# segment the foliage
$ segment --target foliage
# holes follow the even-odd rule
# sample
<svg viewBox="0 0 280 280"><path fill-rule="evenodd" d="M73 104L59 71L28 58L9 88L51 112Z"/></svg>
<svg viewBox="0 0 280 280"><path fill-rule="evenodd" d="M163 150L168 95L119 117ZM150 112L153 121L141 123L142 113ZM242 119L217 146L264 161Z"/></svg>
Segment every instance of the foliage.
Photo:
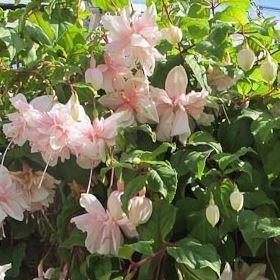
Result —
<svg viewBox="0 0 280 280"><path fill-rule="evenodd" d="M187 72L189 82L187 90L205 90L209 92L210 112L215 118L209 127L192 123L193 131L184 147L175 136L171 143L156 141L155 125L143 125L120 128L116 140L116 152L113 159L110 152L106 160L94 169L91 192L106 206L108 190L115 186L118 178L125 181L125 191L122 197L123 209L127 212L130 199L146 186L147 195L153 202L153 212L149 221L138 227L139 240L126 240L117 257L92 255L84 247L85 235L71 224L70 219L81 212L79 205L80 193L85 192L90 172L79 167L73 158L54 167L49 167L48 172L61 182L56 190L55 203L43 212L37 212L20 222L7 218L4 225L6 237L0 244L0 265L12 262L12 269L7 272L7 279L31 279L37 276L37 265L43 260L45 268L54 267L59 271L65 266L69 277L75 279L218 279L227 261L234 267L234 262L266 263L268 278L277 280L280 276L279 262L280 224L279 158L280 146L279 80L269 84L264 81L260 72L260 66L264 59L264 53L269 52L276 63L280 63L280 34L274 18L249 20L248 12L251 8L249 0L148 0L147 5L155 3L158 13L158 25L163 29L172 23L183 30L183 39L177 46L163 41L156 47L167 58L157 63L154 74L149 79L153 86L163 88L167 74L175 65L183 65ZM7 116L14 111L9 98L23 92L29 101L42 94L55 95L62 104L68 101L73 91L77 93L90 119L95 115L106 116L109 112L97 102L99 97L105 94L103 90L96 91L83 77L92 56L101 63L105 44L103 27L89 32L87 25L91 13L81 5L82 1L34 0L25 7L14 10L0 10L0 119L2 125L8 122ZM44 170L45 164L39 153L31 153L27 144L22 147L13 145L5 159L5 166L12 171L20 170L23 162L37 170ZM244 46L244 40L258 57L251 70L244 72L237 65L237 54ZM116 12L128 4L126 0L108 1L91 0L91 4L96 6L104 12ZM208 223L205 214L211 194L220 211L220 221L214 228ZM237 188L244 193L244 208L237 213L230 205L230 194ZM3 153L9 142L1 131L0 136L0 148ZM228 87L221 90L217 84L229 79ZM212 69L218 69L221 73L211 78Z"/></svg>

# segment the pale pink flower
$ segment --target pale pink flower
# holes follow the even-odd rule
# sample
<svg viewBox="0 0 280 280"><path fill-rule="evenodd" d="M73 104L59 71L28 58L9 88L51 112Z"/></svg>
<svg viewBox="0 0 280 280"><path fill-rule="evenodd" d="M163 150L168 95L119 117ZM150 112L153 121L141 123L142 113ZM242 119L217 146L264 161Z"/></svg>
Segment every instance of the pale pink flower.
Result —
<svg viewBox="0 0 280 280"><path fill-rule="evenodd" d="M130 7L123 10L116 16L106 15L102 17L102 21L104 28L108 30L108 36L109 42L106 47L106 51L112 55L121 54L126 60L128 65L133 67L138 63L141 65L146 75L151 76L155 67L155 61L161 59L162 56L155 47L159 39L159 33L156 21L157 14L155 5L152 5L147 8L145 12L141 15L137 14L132 15Z"/></svg>
<svg viewBox="0 0 280 280"><path fill-rule="evenodd" d="M19 94L14 97L10 99L13 106L17 109L17 112L12 113L8 115L10 123L3 125L3 132L5 133L6 137L11 138L14 143L21 146L27 141L29 137L29 133L31 129L34 125L34 120L40 118L44 112L46 112L51 109L55 102L54 101L53 97L49 96L41 96L34 99L28 104L27 100L23 94Z"/></svg>
<svg viewBox="0 0 280 280"><path fill-rule="evenodd" d="M165 90L151 87L151 94L157 106L159 117L159 123L157 127L157 139L161 141L169 141L174 136L178 135L181 142L185 144L186 140L191 133L189 122L190 116L197 120L203 116L203 111L207 101L208 93L206 92L195 92L193 91L186 95L186 92L188 80L185 69L181 66L175 66L168 74L165 85Z"/></svg>
<svg viewBox="0 0 280 280"><path fill-rule="evenodd" d="M32 170L29 166L25 164L22 171L10 172L13 180L23 192L29 206L29 211L33 212L40 210L44 207L48 207L54 201L55 189L60 182L46 172L45 174L41 171L36 171Z"/></svg>
<svg viewBox="0 0 280 280"><path fill-rule="evenodd" d="M28 207L26 202L26 198L20 188L17 187L14 183L11 176L9 172L5 167L1 166L0 175L0 223L8 216L9 216L19 221L22 221L24 217L23 213Z"/></svg>
<svg viewBox="0 0 280 280"><path fill-rule="evenodd" d="M122 89L105 95L100 98L99 102L104 106L117 111L118 112L124 111L134 117L135 121L142 123L159 123L158 115L155 104L150 95L148 82L141 71L139 71L134 78L128 80L123 84Z"/></svg>
<svg viewBox="0 0 280 280"><path fill-rule="evenodd" d="M119 55L114 55L114 57L110 56L107 52L104 56L104 64L99 64L101 65L96 66L96 62L92 57L90 64L90 68L86 70L85 77L86 82L91 83L95 90L103 89L107 92L111 92L119 88L119 84L123 83L124 78L127 78L131 76L131 71L125 64L124 58Z"/></svg>
<svg viewBox="0 0 280 280"><path fill-rule="evenodd" d="M117 255L120 247L123 243L123 238L120 227L125 228L125 230L129 229L129 233L136 233L135 229L128 220L123 221L123 219L119 220L115 220L112 216L109 210L106 211L101 204L94 195L88 194L82 194L80 200L80 205L89 213L72 218L71 221L75 223L78 229L82 230L83 232L87 232L87 236L86 238L85 245L89 252L93 253L97 253L103 255ZM129 226L123 226L128 224Z"/></svg>
<svg viewBox="0 0 280 280"><path fill-rule="evenodd" d="M106 152L107 148L115 145L115 139L117 132L118 128L128 126L133 124L133 119L130 115L126 115L123 111L119 113L115 113L106 119L102 118L100 119L96 118L92 123L85 122L80 125L76 134L76 138L71 142L72 149L75 153L77 157L77 163L83 168L89 168L97 166L100 162L106 160Z"/></svg>
<svg viewBox="0 0 280 280"><path fill-rule="evenodd" d="M7 272L10 268L11 270L12 265L11 267L11 263L3 265L0 265L0 280L4 280L6 275L6 270Z"/></svg>

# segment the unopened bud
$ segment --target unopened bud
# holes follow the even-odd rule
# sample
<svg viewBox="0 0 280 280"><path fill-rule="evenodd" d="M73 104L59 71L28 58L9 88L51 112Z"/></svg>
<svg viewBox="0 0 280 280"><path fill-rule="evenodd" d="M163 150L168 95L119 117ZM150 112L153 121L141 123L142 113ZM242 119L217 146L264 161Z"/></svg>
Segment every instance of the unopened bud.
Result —
<svg viewBox="0 0 280 280"><path fill-rule="evenodd" d="M141 159L139 157L135 157L132 161L132 163L137 165L141 163Z"/></svg>
<svg viewBox="0 0 280 280"><path fill-rule="evenodd" d="M145 197L141 196L135 196L130 200L129 211L128 216L129 214L129 220L136 226L146 223L148 221L152 214L152 201L149 199Z"/></svg>
<svg viewBox="0 0 280 280"><path fill-rule="evenodd" d="M81 107L78 96L76 93L72 93L72 95L70 99L70 110L72 119L77 122L81 121Z"/></svg>
<svg viewBox="0 0 280 280"><path fill-rule="evenodd" d="M237 189L231 193L230 198L231 207L238 212L239 211L242 209L244 201L244 196L242 192L241 192Z"/></svg>
<svg viewBox="0 0 280 280"><path fill-rule="evenodd" d="M245 71L251 70L256 60L256 57L254 52L248 47L246 47L238 52L237 59L238 64L242 70L243 69Z"/></svg>
<svg viewBox="0 0 280 280"><path fill-rule="evenodd" d="M269 83L273 83L277 76L277 74L278 64L273 61L272 60L270 55L269 54L265 62L263 62L260 68L260 72L262 77L265 81Z"/></svg>
<svg viewBox="0 0 280 280"><path fill-rule="evenodd" d="M182 31L181 29L175 26L172 25L168 28L164 28L162 31L162 35L163 39L166 39L170 44L175 45L181 42L183 36Z"/></svg>
<svg viewBox="0 0 280 280"><path fill-rule="evenodd" d="M215 203L213 198L211 198L209 204L209 205L206 210L206 217L208 221L212 226L213 227L217 224L220 218L219 208L218 207Z"/></svg>
<svg viewBox="0 0 280 280"><path fill-rule="evenodd" d="M122 207L121 197L123 193L124 192L117 191L113 191L110 195L107 202L107 208L111 215L113 219L118 220L119 220L125 217L125 213L123 212Z"/></svg>

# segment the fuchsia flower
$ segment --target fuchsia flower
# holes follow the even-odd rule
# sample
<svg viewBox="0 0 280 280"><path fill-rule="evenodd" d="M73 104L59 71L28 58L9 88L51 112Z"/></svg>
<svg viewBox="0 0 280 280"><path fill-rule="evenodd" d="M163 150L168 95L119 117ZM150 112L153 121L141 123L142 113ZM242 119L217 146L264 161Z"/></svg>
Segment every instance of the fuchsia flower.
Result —
<svg viewBox="0 0 280 280"><path fill-rule="evenodd" d="M133 67L138 63L142 66L144 73L149 76L154 72L155 61L161 59L162 56L155 47L159 39L159 33L156 21L157 14L155 5L151 5L142 15L137 14L133 14L130 7L123 10L116 16L106 15L102 17L102 21L104 28L108 30L108 36L109 42L106 46L106 50L112 57L120 53L125 59L128 66Z"/></svg>
<svg viewBox="0 0 280 280"><path fill-rule="evenodd" d="M193 91L186 95L186 92L188 80L185 69L181 66L176 66L168 74L165 85L165 90L151 87L151 94L157 106L159 117L159 123L157 127L157 138L161 141L169 141L174 136L179 135L179 139L184 145L191 132L189 122L190 116L197 120L204 115L203 111L207 101L208 93L203 91L201 92L195 92Z"/></svg>
<svg viewBox="0 0 280 280"><path fill-rule="evenodd" d="M0 265L0 280L4 280L6 275L6 270L7 272L10 268L11 270L12 265L11 267L11 263L3 265Z"/></svg>
<svg viewBox="0 0 280 280"><path fill-rule="evenodd" d="M120 84L123 82L124 78L127 78L131 76L131 70L124 65L124 59L119 55L115 55L113 59L109 54L105 54L104 59L106 63L96 66L96 63L94 59L91 59L90 68L86 70L85 77L86 82L91 83L95 90L103 89L107 92L111 92L118 89Z"/></svg>
<svg viewBox="0 0 280 280"><path fill-rule="evenodd" d="M124 111L128 114L130 114L134 119L140 123L144 123L148 122L153 123L159 123L158 115L155 104L151 98L149 91L149 87L148 82L141 71L136 73L134 78L130 79L123 83L121 90L110 93L103 96L98 101L104 106L117 111L117 112Z"/></svg>
<svg viewBox="0 0 280 280"><path fill-rule="evenodd" d="M87 233L85 245L89 252L94 253L105 255L109 254L116 256L120 247L123 243L123 238L120 227L131 237L137 237L137 233L135 227L126 218L118 220L114 212L110 213L110 206L106 211L101 204L94 195L88 194L82 194L80 200L80 205L89 213L72 218L71 221L76 224L77 228Z"/></svg>
<svg viewBox="0 0 280 280"><path fill-rule="evenodd" d="M8 170L3 166L1 166L0 173L0 223L8 216L9 216L19 221L22 221L24 217L23 213L28 207L26 202L26 198L23 193L21 189L19 188L13 183L12 178Z"/></svg>
<svg viewBox="0 0 280 280"><path fill-rule="evenodd" d="M60 182L50 175L46 173L45 174L41 171L36 171L32 170L29 166L25 164L22 171L10 172L12 178L15 185L20 189L21 189L28 205L29 211L33 212L40 210L44 207L49 207L50 203L54 202L55 188ZM40 185L41 179L42 181Z"/></svg>
<svg viewBox="0 0 280 280"><path fill-rule="evenodd" d="M86 122L81 123L78 129L79 133L73 132L77 136L73 140L71 144L72 149L75 153L77 157L77 163L83 168L89 168L97 166L100 162L106 160L106 151L108 147L112 147L115 143L115 137L117 133L118 128L128 126L133 124L133 119L130 115L126 115L123 111L119 113L115 113L106 119L102 118L100 119L96 118L93 122L94 123Z"/></svg>
<svg viewBox="0 0 280 280"><path fill-rule="evenodd" d="M31 131L35 124L34 123L35 120L41 118L42 114L52 108L55 103L53 97L49 96L42 96L34 98L29 104L23 94L19 94L14 97L10 99L13 106L17 109L17 112L12 113L7 116L11 122L3 125L3 131L7 138L11 138L14 143L21 146L28 140L30 131Z"/></svg>

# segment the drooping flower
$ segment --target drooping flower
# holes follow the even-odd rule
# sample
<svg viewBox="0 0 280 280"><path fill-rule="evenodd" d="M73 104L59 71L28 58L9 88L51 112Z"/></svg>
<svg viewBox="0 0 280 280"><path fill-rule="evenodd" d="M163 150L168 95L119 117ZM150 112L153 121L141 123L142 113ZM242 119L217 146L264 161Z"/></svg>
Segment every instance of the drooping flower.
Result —
<svg viewBox="0 0 280 280"><path fill-rule="evenodd" d="M168 74L165 85L165 90L151 87L151 94L157 106L157 110L159 115L159 123L157 127L157 139L161 141L169 141L174 136L178 135L181 142L185 144L187 138L191 133L189 122L190 116L197 120L203 116L203 111L207 101L208 93L204 91L200 92L195 92L193 91L186 95L186 90L188 81L185 69L181 66L175 66Z"/></svg>
<svg viewBox="0 0 280 280"><path fill-rule="evenodd" d="M214 200L211 196L208 207L206 209L206 217L208 221L214 228L216 224L217 224L220 218L220 214L218 206L216 205Z"/></svg>
<svg viewBox="0 0 280 280"><path fill-rule="evenodd" d="M166 39L170 44L175 45L181 42L183 35L182 31L179 27L171 25L170 27L162 29L161 32L163 39Z"/></svg>
<svg viewBox="0 0 280 280"><path fill-rule="evenodd" d="M6 270L7 272L10 268L11 270L12 265L11 267L11 263L3 265L0 265L0 280L4 280L6 275Z"/></svg>
<svg viewBox="0 0 280 280"><path fill-rule="evenodd" d="M244 201L244 193L241 192L237 189L233 191L230 196L230 201L232 208L238 212L242 209Z"/></svg>
<svg viewBox="0 0 280 280"><path fill-rule="evenodd" d="M80 200L80 205L89 213L72 218L71 221L76 224L77 228L87 233L85 245L89 252L93 253L97 253L103 255L117 255L120 247L123 243L123 237L121 232L121 228L128 237L138 237L137 232L135 228L131 222L127 218L119 219L114 219L109 209L105 210L101 204L94 195L88 194L82 194Z"/></svg>
<svg viewBox="0 0 280 280"><path fill-rule="evenodd" d="M29 211L33 212L40 210L44 207L48 207L54 200L55 188L60 182L46 172L45 174L41 171L35 171L31 169L28 165L24 164L22 171L10 172L13 180L16 185L22 190L27 200ZM41 179L42 181L40 185Z"/></svg>
<svg viewBox="0 0 280 280"><path fill-rule="evenodd" d="M0 173L0 223L8 216L9 216L19 221L22 221L24 217L23 213L28 207L25 196L21 189L17 187L14 183L10 174L8 170L3 166L1 166Z"/></svg>
<svg viewBox="0 0 280 280"><path fill-rule="evenodd" d="M115 137L117 133L118 128L127 126L132 125L134 120L130 115L126 115L123 111L119 113L115 113L106 119L102 118L100 119L96 118L92 123L88 122L82 122L78 129L74 135L71 144L71 148L75 153L77 157L77 163L83 168L89 168L94 167L106 159L106 148L111 147L115 144Z"/></svg>
<svg viewBox="0 0 280 280"><path fill-rule="evenodd" d="M91 83L96 90L103 89L107 92L112 92L118 89L123 82L125 78L131 77L131 71L125 64L124 58L119 55L114 55L113 57L109 54L105 52L104 59L105 63L97 66L95 60L91 58L90 68L86 70L85 76L86 82Z"/></svg>
<svg viewBox="0 0 280 280"><path fill-rule="evenodd" d="M120 90L105 95L100 98L99 102L104 106L114 110L117 112L122 112L123 110L127 114L133 117L137 122L142 123L157 123L159 120L158 115L154 101L150 97L148 82L141 71L138 71L134 78L130 79L125 82Z"/></svg>
<svg viewBox="0 0 280 280"><path fill-rule="evenodd" d="M51 109L55 102L52 96L42 96L34 98L29 104L23 94L19 94L14 97L10 99L13 106L17 109L17 111L8 115L8 118L11 122L3 125L3 132L5 133L6 137L11 139L16 145L22 146L30 138L30 134L34 127L35 123L33 122L40 118L41 118L44 113Z"/></svg>
<svg viewBox="0 0 280 280"><path fill-rule="evenodd" d="M238 64L244 71L248 71L248 70L252 69L253 66L256 60L256 57L254 52L247 46L248 47L244 48L238 52L237 56L237 60Z"/></svg>
<svg viewBox="0 0 280 280"><path fill-rule="evenodd" d="M114 16L108 15L103 16L102 21L104 28L108 30L108 36L109 42L106 46L106 51L113 56L120 53L126 60L126 64L133 67L138 63L142 66L144 73L149 76L153 73L155 66L155 61L161 59L162 56L155 47L159 39L159 33L156 21L157 14L155 5L150 5L143 14L132 14L131 8L129 7L121 11L119 15Z"/></svg>
<svg viewBox="0 0 280 280"><path fill-rule="evenodd" d="M277 76L278 64L271 58L270 54L268 54L266 60L262 63L260 67L260 71L261 75L266 82L271 84L272 83L274 82Z"/></svg>
<svg viewBox="0 0 280 280"><path fill-rule="evenodd" d="M152 201L148 198L144 196L134 196L130 201L130 203L128 211L128 217L131 222L136 226L140 225L141 224L145 224L150 218L152 214Z"/></svg>

